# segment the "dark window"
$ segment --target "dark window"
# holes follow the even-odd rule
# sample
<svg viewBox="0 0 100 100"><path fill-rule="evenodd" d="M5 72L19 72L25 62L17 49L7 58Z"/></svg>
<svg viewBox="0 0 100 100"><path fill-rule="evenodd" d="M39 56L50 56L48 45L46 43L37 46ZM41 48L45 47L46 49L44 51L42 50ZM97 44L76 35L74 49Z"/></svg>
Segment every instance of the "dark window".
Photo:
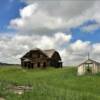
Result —
<svg viewBox="0 0 100 100"><path fill-rule="evenodd" d="M38 54L38 58L40 58L40 54Z"/></svg>
<svg viewBox="0 0 100 100"><path fill-rule="evenodd" d="M37 55L33 54L32 57L33 58L37 58Z"/></svg>
<svg viewBox="0 0 100 100"><path fill-rule="evenodd" d="M46 66L46 62L44 62L43 65L44 69Z"/></svg>
<svg viewBox="0 0 100 100"><path fill-rule="evenodd" d="M39 66L36 67L40 67L40 62L39 61L37 65Z"/></svg>
<svg viewBox="0 0 100 100"><path fill-rule="evenodd" d="M40 58L43 58L43 55L40 55Z"/></svg>
<svg viewBox="0 0 100 100"><path fill-rule="evenodd" d="M31 63L31 68L34 68L34 63Z"/></svg>
<svg viewBox="0 0 100 100"><path fill-rule="evenodd" d="M31 64L29 63L27 63L27 67L30 69L31 68Z"/></svg>
<svg viewBox="0 0 100 100"><path fill-rule="evenodd" d="M25 61L24 66L27 67L27 63Z"/></svg>

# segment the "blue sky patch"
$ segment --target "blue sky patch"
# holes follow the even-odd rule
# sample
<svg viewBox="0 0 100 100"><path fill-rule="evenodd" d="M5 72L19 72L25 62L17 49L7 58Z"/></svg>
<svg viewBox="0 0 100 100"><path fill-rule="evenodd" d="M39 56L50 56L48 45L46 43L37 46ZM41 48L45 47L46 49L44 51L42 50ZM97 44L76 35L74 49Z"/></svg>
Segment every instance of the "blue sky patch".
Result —
<svg viewBox="0 0 100 100"><path fill-rule="evenodd" d="M4 0L0 1L0 10L1 8L0 13L0 32L12 31L14 30L10 30L6 27L8 26L10 21L12 20L10 19L13 19L17 17L19 17L19 9L23 8L26 4L22 2L19 0Z"/></svg>

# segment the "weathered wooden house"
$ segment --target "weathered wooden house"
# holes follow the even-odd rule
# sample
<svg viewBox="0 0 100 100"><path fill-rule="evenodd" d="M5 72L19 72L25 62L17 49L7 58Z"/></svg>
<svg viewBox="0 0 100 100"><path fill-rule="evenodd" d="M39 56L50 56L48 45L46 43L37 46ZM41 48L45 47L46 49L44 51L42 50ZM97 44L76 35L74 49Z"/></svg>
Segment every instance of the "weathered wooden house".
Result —
<svg viewBox="0 0 100 100"><path fill-rule="evenodd" d="M78 75L90 74L93 73L91 74L95 73L93 74L100 72L100 63L96 61L89 59L79 65L78 68Z"/></svg>
<svg viewBox="0 0 100 100"><path fill-rule="evenodd" d="M57 68L62 67L62 61L60 56L58 52L53 49L47 50L46 50L35 49L31 50L24 55L21 59L21 66L24 68L44 68L48 67L48 66Z"/></svg>

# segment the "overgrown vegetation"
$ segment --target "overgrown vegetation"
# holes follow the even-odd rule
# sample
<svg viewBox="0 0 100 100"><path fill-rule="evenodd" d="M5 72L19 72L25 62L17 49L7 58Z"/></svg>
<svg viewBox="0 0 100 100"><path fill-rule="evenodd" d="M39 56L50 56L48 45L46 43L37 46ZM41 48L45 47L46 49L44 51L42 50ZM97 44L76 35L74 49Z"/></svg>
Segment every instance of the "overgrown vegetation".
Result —
<svg viewBox="0 0 100 100"><path fill-rule="evenodd" d="M81 76L77 76L76 69L77 68L69 68L55 69L51 68L45 69L39 69L27 70L15 67L7 67L5 68L0 68L0 97L5 99L6 100L100 100L100 74L92 75ZM24 93L20 94L18 94L12 91L9 91L8 87L10 86L31 86L32 88L32 89L28 91L24 91Z"/></svg>

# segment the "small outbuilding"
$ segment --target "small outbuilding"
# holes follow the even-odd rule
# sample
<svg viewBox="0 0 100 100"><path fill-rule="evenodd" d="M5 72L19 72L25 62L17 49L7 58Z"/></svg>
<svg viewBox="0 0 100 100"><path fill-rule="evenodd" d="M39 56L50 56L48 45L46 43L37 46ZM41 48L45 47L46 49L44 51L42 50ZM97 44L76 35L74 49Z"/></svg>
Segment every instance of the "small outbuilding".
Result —
<svg viewBox="0 0 100 100"><path fill-rule="evenodd" d="M60 55L57 51L53 49L47 50L46 50L35 49L31 50L24 55L21 59L21 66L24 68L45 68L49 66L52 67L58 68L62 67L62 61Z"/></svg>
<svg viewBox="0 0 100 100"><path fill-rule="evenodd" d="M78 66L78 75L90 74L94 74L100 72L100 63L91 59L89 59L79 65Z"/></svg>

